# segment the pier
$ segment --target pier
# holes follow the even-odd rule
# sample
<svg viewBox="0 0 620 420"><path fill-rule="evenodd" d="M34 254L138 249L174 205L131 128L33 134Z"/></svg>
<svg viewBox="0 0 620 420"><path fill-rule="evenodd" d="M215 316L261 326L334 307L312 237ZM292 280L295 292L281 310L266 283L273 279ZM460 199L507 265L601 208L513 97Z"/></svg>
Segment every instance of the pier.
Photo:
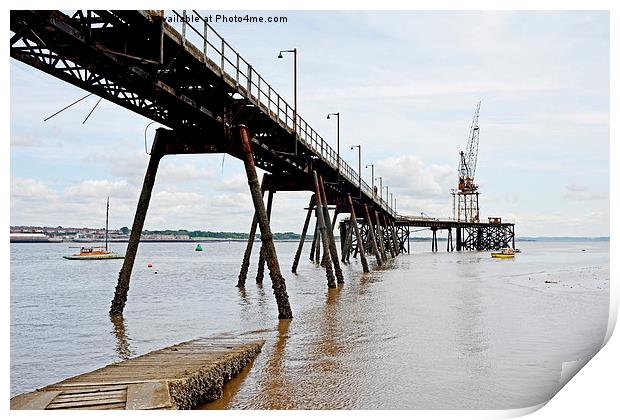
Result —
<svg viewBox="0 0 620 420"><path fill-rule="evenodd" d="M238 373L259 354L265 341L253 341L228 338L205 338L185 342L124 361L112 364L92 372L79 375L29 393L18 395L10 399L10 409L21 410L86 409L90 410L111 409L191 409L200 404L218 399L222 396L223 385Z"/></svg>
<svg viewBox="0 0 620 420"><path fill-rule="evenodd" d="M335 151L297 112L296 100L292 107L276 92L268 81L195 11L171 11L172 21L181 22L174 28L160 11L100 10L79 10L70 15L57 10L49 11L21 10L11 12L10 57L166 126L157 130L150 151L150 158L139 197L123 266L119 274L110 312L112 316L122 315L125 306L132 271L160 160L170 154L226 153L243 161L254 208L254 216L236 287L245 288L255 234L258 227L261 241L256 282L262 284L266 264L271 280L280 319L291 319L293 315L286 290L286 282L278 260L270 225L271 210L277 192L308 191L309 199L298 249L290 271L296 273L313 213L315 233L309 256L325 269L326 286L332 289L345 282L341 266L350 260L350 255L359 256L364 273L381 266L408 249L409 228L419 222L398 214L379 192L362 179L360 169L356 172L340 157L339 145ZM496 240L498 226L488 223L448 223L441 225L427 225L433 232L433 250L437 251L436 230L456 231L456 250L485 250L506 246L508 239ZM337 215L350 215L340 226L340 256L333 233ZM501 227L504 236L509 228L514 242L514 225ZM267 171L260 183L255 168Z"/></svg>

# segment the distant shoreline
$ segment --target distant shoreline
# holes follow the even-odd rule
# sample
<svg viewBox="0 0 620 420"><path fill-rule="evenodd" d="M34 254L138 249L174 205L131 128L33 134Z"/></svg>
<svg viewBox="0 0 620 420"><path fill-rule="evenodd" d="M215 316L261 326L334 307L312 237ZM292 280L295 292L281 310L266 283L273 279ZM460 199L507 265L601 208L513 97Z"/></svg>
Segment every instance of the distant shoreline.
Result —
<svg viewBox="0 0 620 420"><path fill-rule="evenodd" d="M201 238L197 239L141 239L140 243L194 243L241 242L247 242L247 239L235 238ZM564 242L587 241L609 241L611 237L516 237L515 242ZM83 241L59 241L37 240L15 240L11 239L10 243L56 243L85 244L103 243L103 240ZM416 237L409 240L412 242L427 242L433 239L429 237ZM118 239L110 240L109 238L108 243L127 243L129 239ZM299 239L274 239L275 242L299 242ZM306 236L305 242L310 242L314 239L310 236ZM437 241L446 241L446 238L439 237ZM260 238L256 238L254 242L259 242ZM337 235L336 240L340 239Z"/></svg>

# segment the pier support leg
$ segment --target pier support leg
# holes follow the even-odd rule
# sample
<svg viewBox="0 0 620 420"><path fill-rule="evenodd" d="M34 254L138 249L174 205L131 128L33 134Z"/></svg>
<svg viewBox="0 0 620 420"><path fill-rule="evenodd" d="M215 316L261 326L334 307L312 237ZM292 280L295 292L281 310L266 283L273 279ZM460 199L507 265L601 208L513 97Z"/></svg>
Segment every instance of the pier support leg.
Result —
<svg viewBox="0 0 620 420"><path fill-rule="evenodd" d="M379 213L375 210L374 212L375 216L377 232L378 241L379 243L379 247L381 251L383 262L387 261L387 254L385 248L385 244L383 231L381 227Z"/></svg>
<svg viewBox="0 0 620 420"><path fill-rule="evenodd" d="M374 232L374 228L367 205L363 204L366 221L368 225L369 238L371 243L372 251L375 255L377 264L382 267L382 258L379 251L376 239Z"/></svg>
<svg viewBox="0 0 620 420"><path fill-rule="evenodd" d="M315 227L313 237L310 254L310 261L314 262L315 261L315 257L314 257L316 249L317 241L317 236L319 235L318 226L318 218L315 223Z"/></svg>
<svg viewBox="0 0 620 420"><path fill-rule="evenodd" d="M385 216L384 214L383 216L383 226L385 226L384 237L385 244L386 244L392 258L396 257L395 256L395 253L393 247L392 241L390 237L391 236L390 232L389 225Z"/></svg>
<svg viewBox="0 0 620 420"><path fill-rule="evenodd" d="M369 270L365 252L365 247L361 233L358 225L354 207L352 199L350 194L348 194L348 202L350 206L352 224L355 231L356 236L357 240L357 247L360 257L362 264L363 270L366 274Z"/></svg>
<svg viewBox="0 0 620 420"><path fill-rule="evenodd" d="M352 228L350 220L345 224L344 241L343 246L342 257L341 261L346 264L349 260L350 251L352 242Z"/></svg>
<svg viewBox="0 0 620 420"><path fill-rule="evenodd" d="M237 287L244 288L246 282L248 269L256 233L258 221L255 211L253 218L251 227L249 233L248 240L244 254L241 269L239 274L238 279ZM261 199L264 194L264 190L263 188L266 182L266 175L263 175L261 186Z"/></svg>
<svg viewBox="0 0 620 420"><path fill-rule="evenodd" d="M328 288L336 288L336 282L332 268L332 264L329 252L325 252L325 250L329 250L329 239L325 224L324 213L322 208L323 204L319 181L316 171L313 171L315 190L315 194L317 201L316 212L320 234L323 246L325 258L325 266Z"/></svg>
<svg viewBox="0 0 620 420"><path fill-rule="evenodd" d="M258 284L262 284L264 279L264 268L265 264L266 252L265 246L266 245L262 244L260 249L259 256L259 261L257 269L256 282ZM270 222L273 199L274 192L270 190L268 195L267 210L267 216L268 222Z"/></svg>
<svg viewBox="0 0 620 420"><path fill-rule="evenodd" d="M243 159L249 186L261 234L261 240L266 249L266 260L272 282L272 286L277 303L279 319L292 319L292 313L286 289L286 284L281 272L273 240L273 238L262 197L261 190L258 180L251 147L249 131L247 127L240 125L239 128L243 155Z"/></svg>
<svg viewBox="0 0 620 420"><path fill-rule="evenodd" d="M454 249L452 241L452 229L450 228L448 228L447 243L447 252L452 252Z"/></svg>
<svg viewBox="0 0 620 420"><path fill-rule="evenodd" d="M294 259L292 267L292 273L296 273L299 261L302 251L306 235L312 213L313 208L315 203L315 197L313 193L310 200L307 213L300 238L300 240Z"/></svg>
<svg viewBox="0 0 620 420"><path fill-rule="evenodd" d="M462 249L462 228L460 227L456 227L456 251L461 251Z"/></svg>
<svg viewBox="0 0 620 420"><path fill-rule="evenodd" d="M390 230L394 247L394 252L397 257L400 253L400 248L397 237L396 230L395 226L393 221L390 221Z"/></svg>
<svg viewBox="0 0 620 420"><path fill-rule="evenodd" d="M317 221L317 234L315 251L314 260L315 264L320 265L321 263L321 245L322 241L320 229L319 227L318 216L315 207L315 214Z"/></svg>
<svg viewBox="0 0 620 420"><path fill-rule="evenodd" d="M138 202L128 243L122 268L119 273L117 284L109 313L112 316L122 315L127 298L131 275L141 235L153 188L158 167L160 160L163 155L158 151L158 135L156 135L153 145L140 196Z"/></svg>
<svg viewBox="0 0 620 420"><path fill-rule="evenodd" d="M344 284L344 279L342 271L340 265L339 259L336 248L335 237L333 233L333 225L330 219L329 214L327 203L327 199L324 186L323 179L319 175L319 183L321 194L321 201L323 205L323 209L325 216L326 225L326 229L328 234L329 242L329 247L327 250L331 258L333 265L334 270L338 284ZM334 220L337 215L334 209Z"/></svg>
<svg viewBox="0 0 620 420"><path fill-rule="evenodd" d="M410 230L408 227L407 232L407 253L410 254Z"/></svg>
<svg viewBox="0 0 620 420"><path fill-rule="evenodd" d="M431 228L432 232L432 252L437 252L437 230L436 226Z"/></svg>

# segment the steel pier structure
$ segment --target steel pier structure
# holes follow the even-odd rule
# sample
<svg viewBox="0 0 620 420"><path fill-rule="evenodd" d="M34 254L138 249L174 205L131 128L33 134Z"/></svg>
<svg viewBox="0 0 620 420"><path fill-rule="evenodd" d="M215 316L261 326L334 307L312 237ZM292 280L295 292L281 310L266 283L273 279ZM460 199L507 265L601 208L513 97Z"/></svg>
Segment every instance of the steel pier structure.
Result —
<svg viewBox="0 0 620 420"><path fill-rule="evenodd" d="M296 271L313 214L316 221L310 257L325 268L327 286L331 288L344 281L340 263L348 260L351 251L360 257L364 271L369 271L368 256L372 256L379 267L403 251L412 222L401 218L273 88L248 62L195 11L173 11L169 12L116 10L81 10L67 14L60 11L12 10L10 17L10 55L15 59L166 126L156 131L132 227L125 258L118 280L110 311L111 316L123 315L131 274L160 160L168 154L226 153L243 161L254 208L254 215L237 282L237 287L245 287L255 234L258 226L261 242L257 282L262 282L265 263L269 271L280 319L293 318L284 277L281 271L271 233L270 218L276 192L309 191L309 203L297 252L291 270ZM461 224L457 225L457 249L487 249L507 241L497 241L496 234L478 224ZM333 231L338 214L348 214L347 224L341 227L341 254L339 258ZM255 168L266 171L260 183Z"/></svg>
<svg viewBox="0 0 620 420"><path fill-rule="evenodd" d="M395 219L396 228L400 249L409 252L409 242L410 228L427 228L432 231L431 248L433 252L438 252L437 235L437 230L445 230L447 234L447 251L451 252L456 249L458 251L464 250L479 251L496 250L507 247L515 247L514 223L502 223L500 219L495 218L487 223L473 222L460 222L452 220L441 220L433 218L398 216Z"/></svg>

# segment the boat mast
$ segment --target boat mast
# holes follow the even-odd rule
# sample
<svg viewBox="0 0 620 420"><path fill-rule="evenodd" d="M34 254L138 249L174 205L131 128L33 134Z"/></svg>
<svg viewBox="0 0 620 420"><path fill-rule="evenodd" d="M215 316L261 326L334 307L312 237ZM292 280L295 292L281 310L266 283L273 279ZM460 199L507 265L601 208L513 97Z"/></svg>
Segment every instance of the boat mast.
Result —
<svg viewBox="0 0 620 420"><path fill-rule="evenodd" d="M109 197L107 197L106 214L105 234L105 246L106 252L108 249L108 225L109 207Z"/></svg>

